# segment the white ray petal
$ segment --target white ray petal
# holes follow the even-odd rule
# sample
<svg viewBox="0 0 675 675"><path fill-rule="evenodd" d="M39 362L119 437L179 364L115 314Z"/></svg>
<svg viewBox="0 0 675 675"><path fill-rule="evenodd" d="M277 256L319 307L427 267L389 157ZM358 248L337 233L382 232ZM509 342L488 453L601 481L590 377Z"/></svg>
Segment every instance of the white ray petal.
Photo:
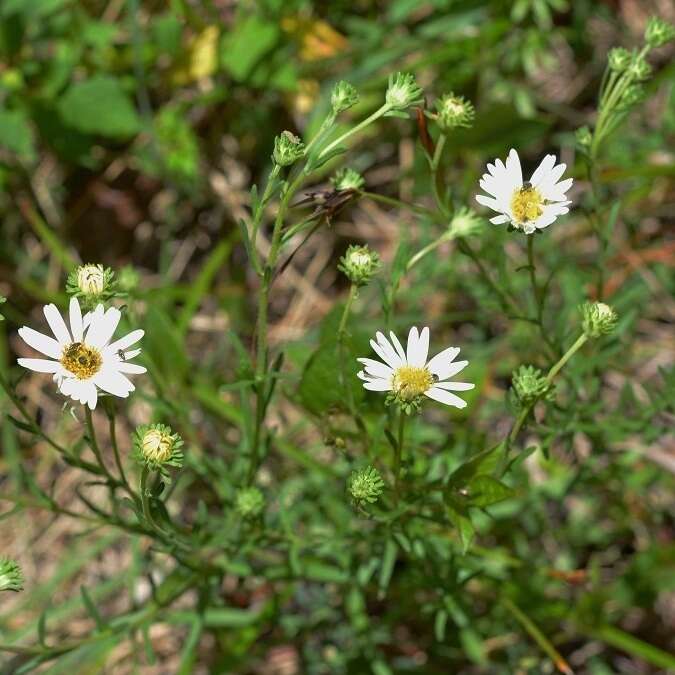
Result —
<svg viewBox="0 0 675 675"><path fill-rule="evenodd" d="M468 364L468 360L463 360L461 361L455 361L452 363L447 365L443 370L443 375L436 373L440 381L445 380L449 378L462 371ZM431 371L432 373L435 371Z"/></svg>
<svg viewBox="0 0 675 675"><path fill-rule="evenodd" d="M447 373L457 355L459 354L460 350L458 347L450 347L437 354L428 362L427 367L431 373L437 376L441 380L450 376Z"/></svg>
<svg viewBox="0 0 675 675"><path fill-rule="evenodd" d="M148 370L143 366L137 364L131 363L124 361L120 361L116 366L117 370L122 373L137 374L144 374Z"/></svg>
<svg viewBox="0 0 675 675"><path fill-rule="evenodd" d="M396 363L401 365L400 361L400 356L383 333L378 331L376 334L376 338L379 344L387 356L387 363Z"/></svg>
<svg viewBox="0 0 675 675"><path fill-rule="evenodd" d="M404 350L400 341L393 331L390 331L390 336L391 342L400 358L402 363L405 363L406 359L406 355Z"/></svg>
<svg viewBox="0 0 675 675"><path fill-rule="evenodd" d="M506 169L514 187L518 188L522 187L523 182L522 177L522 172L520 160L517 151L512 148L509 152L506 162Z"/></svg>
<svg viewBox="0 0 675 675"><path fill-rule="evenodd" d="M381 362L366 358L359 358L358 361L364 365L366 371L370 376L380 378L391 378L393 371L390 367Z"/></svg>
<svg viewBox="0 0 675 675"><path fill-rule="evenodd" d="M368 390L373 391L387 391L391 390L391 384L385 380L371 380L363 383L363 387Z"/></svg>
<svg viewBox="0 0 675 675"><path fill-rule="evenodd" d="M541 182L548 176L556 161L556 156L551 154L546 155L532 175L530 181L533 187L538 187Z"/></svg>
<svg viewBox="0 0 675 675"><path fill-rule="evenodd" d="M86 343L94 347L100 348L106 345L112 337L118 325L121 318L121 313L117 308L111 307L105 313L95 314L86 336Z"/></svg>
<svg viewBox="0 0 675 675"><path fill-rule="evenodd" d="M444 382L439 382L434 385L434 387L442 389L449 391L467 391L475 388L475 384L473 383L458 382L450 381Z"/></svg>
<svg viewBox="0 0 675 675"><path fill-rule="evenodd" d="M425 366L428 354L429 344L429 327L424 327L420 332L416 343L413 348L412 361L409 355L408 364L421 368ZM410 353L410 343L408 343L408 349Z"/></svg>
<svg viewBox="0 0 675 675"><path fill-rule="evenodd" d="M72 338L74 342L82 342L83 336L84 326L83 326L81 310L77 298L71 298L69 309L69 318Z"/></svg>
<svg viewBox="0 0 675 675"><path fill-rule="evenodd" d="M129 333L125 336L112 343L107 346L106 350L110 350L115 352L119 350L123 350L135 343L143 337L144 333L143 329L138 329Z"/></svg>
<svg viewBox="0 0 675 675"><path fill-rule="evenodd" d="M135 387L131 381L124 375L112 369L104 369L95 375L93 379L94 383L101 389L116 396L126 398L132 390L133 392Z"/></svg>
<svg viewBox="0 0 675 675"><path fill-rule="evenodd" d="M56 339L62 347L72 342L71 337L64 320L55 304L50 304L43 307L43 312L48 323Z"/></svg>
<svg viewBox="0 0 675 675"><path fill-rule="evenodd" d="M508 215L503 214L491 218L489 219L492 224L502 224L506 223L510 221L510 219Z"/></svg>
<svg viewBox="0 0 675 675"><path fill-rule="evenodd" d="M23 367L36 372L47 373L56 373L61 371L62 367L59 362L46 359L24 358L17 359L17 363Z"/></svg>
<svg viewBox="0 0 675 675"><path fill-rule="evenodd" d="M62 354L63 348L55 339L38 332L31 328L24 326L18 330L19 335L29 346L45 355L55 359L60 359Z"/></svg>
<svg viewBox="0 0 675 675"><path fill-rule="evenodd" d="M395 360L390 360L387 355L387 354L382 348L375 340L371 339L370 344L373 349L380 358L391 367L394 368L398 367L400 365L399 361L399 357L397 355Z"/></svg>
<svg viewBox="0 0 675 675"><path fill-rule="evenodd" d="M437 387L433 387L425 392L426 396L441 403L455 407L460 408L460 409L466 407L467 403L459 397L451 392L440 389Z"/></svg>

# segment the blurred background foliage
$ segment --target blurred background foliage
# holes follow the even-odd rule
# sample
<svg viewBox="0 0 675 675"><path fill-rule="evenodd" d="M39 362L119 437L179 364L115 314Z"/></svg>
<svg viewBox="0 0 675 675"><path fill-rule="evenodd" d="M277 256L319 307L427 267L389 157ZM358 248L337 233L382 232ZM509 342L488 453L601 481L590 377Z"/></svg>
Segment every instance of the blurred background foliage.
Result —
<svg viewBox="0 0 675 675"><path fill-rule="evenodd" d="M608 250L600 253L587 218L586 172L574 149L574 130L591 121L608 48L638 44L650 13L674 21L673 3L630 0L401 0L303 1L1 0L0 11L0 294L7 296L0 346L3 370L21 353L15 331L49 301L65 305L64 275L80 262L100 262L116 269L129 295L129 323L145 327L144 356L150 375L127 407L128 426L118 434L127 450L132 427L151 418L169 423L185 437L187 470L177 479L168 507L227 552L230 570L213 594L222 605L201 612L203 588L145 624L127 641L106 637L67 653L42 672L245 673L520 673L575 672L595 675L673 672L675 585L672 329L675 111L673 45L654 52L650 97L604 148L600 181L612 236ZM351 242L368 242L389 265L402 238L414 251L431 240L434 224L364 196L327 223L299 252L274 289L271 338L286 354L279 385L285 395L270 415L279 432L260 479L269 501L265 530L252 533L231 509L241 467L242 428L255 288L236 224L248 209L250 185L265 180L274 138L284 128L310 139L326 113L332 83L345 78L361 91L361 101L350 114L357 120L379 106L390 71L413 71L430 101L450 89L469 98L478 110L474 127L454 133L447 143L445 178L457 205L471 205L484 164L515 146L532 165L547 151L562 155L576 179L574 211L537 238L540 271L550 276L549 325L555 342L566 345L577 329L575 306L593 293L598 264L605 267L606 292L622 318L617 335L590 348L565 375L562 404L550 405L509 478L515 495L458 527L475 542L468 551L457 531L411 520L401 532L359 517L347 500L344 481L360 460L357 441L344 434L330 355L315 350L336 328L346 284L336 274L337 259ZM21 433L6 418L2 425L1 491L24 499L2 505L1 551L21 561L28 582L23 595L0 598L1 643L34 643L47 630L63 639L86 635L97 623L89 596L106 618L130 610L170 579L168 561L154 554L143 538L94 527L43 510L36 484L76 512L79 475L61 463L40 440ZM411 472L446 471L503 436L511 421L505 398L512 369L524 362L546 367L549 356L527 325L509 322L470 262L449 245L426 259L402 285L394 324L426 323L468 352L472 380L478 383L466 410L452 415L431 408L413 432L418 446ZM408 202L429 200L431 189L413 115L410 120L382 120L363 135L346 160L366 177L366 191ZM525 299L528 285L521 239L500 228L486 227L474 244L500 283ZM75 442L77 426L40 377L25 377L19 388L45 427ZM352 333L357 345L382 324L380 288L363 291ZM362 402L383 455L382 401L369 395ZM2 673L28 672L38 665L21 655L7 657ZM255 549L276 535L288 543L287 555Z"/></svg>

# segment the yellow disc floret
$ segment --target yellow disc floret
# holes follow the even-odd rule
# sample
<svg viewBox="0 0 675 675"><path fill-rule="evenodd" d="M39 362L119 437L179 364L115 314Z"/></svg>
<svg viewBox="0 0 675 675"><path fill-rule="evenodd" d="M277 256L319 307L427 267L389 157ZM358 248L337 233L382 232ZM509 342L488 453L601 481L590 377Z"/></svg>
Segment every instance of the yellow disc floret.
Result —
<svg viewBox="0 0 675 675"><path fill-rule="evenodd" d="M409 401L423 394L430 388L434 381L434 377L427 368L406 365L398 368L394 373L392 381L392 387L395 394L402 400Z"/></svg>
<svg viewBox="0 0 675 675"><path fill-rule="evenodd" d="M535 220L542 215L545 201L537 189L529 185L525 185L514 192L511 202L511 209L514 220L521 223Z"/></svg>
<svg viewBox="0 0 675 675"><path fill-rule="evenodd" d="M102 363L102 357L99 351L81 342L74 342L64 348L60 362L64 368L73 374L77 378L83 380L90 378L100 370Z"/></svg>

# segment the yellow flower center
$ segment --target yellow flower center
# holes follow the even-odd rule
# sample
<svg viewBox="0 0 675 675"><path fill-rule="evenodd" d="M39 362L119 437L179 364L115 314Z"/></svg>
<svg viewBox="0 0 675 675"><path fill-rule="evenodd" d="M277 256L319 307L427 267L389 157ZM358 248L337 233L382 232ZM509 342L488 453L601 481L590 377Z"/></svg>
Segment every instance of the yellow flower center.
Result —
<svg viewBox="0 0 675 675"><path fill-rule="evenodd" d="M102 363L102 357L99 351L80 342L74 342L64 348L60 362L65 368L79 379L83 380L91 377L100 370Z"/></svg>
<svg viewBox="0 0 675 675"><path fill-rule="evenodd" d="M393 391L400 399L408 401L413 399L427 391L434 382L434 377L427 368L406 365L398 368L394 373L392 384Z"/></svg>
<svg viewBox="0 0 675 675"><path fill-rule="evenodd" d="M158 463L162 463L166 461L171 457L173 446L173 439L170 435L157 429L150 429L143 435L142 442L142 452L147 459Z"/></svg>
<svg viewBox="0 0 675 675"><path fill-rule="evenodd" d="M536 219L542 215L545 201L536 188L528 185L525 185L514 193L511 202L511 209L514 219L518 222L528 222Z"/></svg>

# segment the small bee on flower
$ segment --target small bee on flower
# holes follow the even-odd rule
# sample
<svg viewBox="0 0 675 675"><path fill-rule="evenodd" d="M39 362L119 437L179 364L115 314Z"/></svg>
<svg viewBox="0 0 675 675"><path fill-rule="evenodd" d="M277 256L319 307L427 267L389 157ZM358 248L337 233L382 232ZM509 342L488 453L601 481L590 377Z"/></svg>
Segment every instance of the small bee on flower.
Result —
<svg viewBox="0 0 675 675"><path fill-rule="evenodd" d="M32 371L52 374L60 392L74 400L86 404L93 410L96 406L99 390L125 399L135 387L125 374L145 374L146 368L128 361L141 353L141 349L126 350L144 335L144 330L135 330L114 342L110 342L121 318L121 312L113 307L106 310L99 304L93 312L82 315L78 299L74 297L69 304L69 328L55 305L51 304L44 307L43 311L54 338L25 326L19 329L19 335L26 344L49 358L18 358L18 364Z"/></svg>
<svg viewBox="0 0 675 675"><path fill-rule="evenodd" d="M395 334L390 331L390 340L381 332L376 332L376 339L370 341L371 346L383 362L367 358L357 359L365 368L356 375L364 382L364 388L373 391L390 392L389 398L400 406L408 413L418 409L424 396L445 404L463 409L468 403L452 392L472 390L475 385L471 383L449 381L449 378L463 370L468 364L468 360L454 361L461 350L457 347L449 347L427 361L429 346L429 328L425 327L419 332L417 327L412 327L409 332L406 351Z"/></svg>
<svg viewBox="0 0 675 675"><path fill-rule="evenodd" d="M550 225L561 215L568 213L570 201L566 199L566 193L572 185L574 179L570 178L558 182L566 168L565 164L556 164L556 155L548 155L543 159L528 181L524 182L519 156L515 149L511 149L505 164L499 159L487 164L488 173L484 173L479 183L481 188L491 196L476 195L476 201L500 214L490 219L492 224L502 224L507 223L527 234L531 234Z"/></svg>

